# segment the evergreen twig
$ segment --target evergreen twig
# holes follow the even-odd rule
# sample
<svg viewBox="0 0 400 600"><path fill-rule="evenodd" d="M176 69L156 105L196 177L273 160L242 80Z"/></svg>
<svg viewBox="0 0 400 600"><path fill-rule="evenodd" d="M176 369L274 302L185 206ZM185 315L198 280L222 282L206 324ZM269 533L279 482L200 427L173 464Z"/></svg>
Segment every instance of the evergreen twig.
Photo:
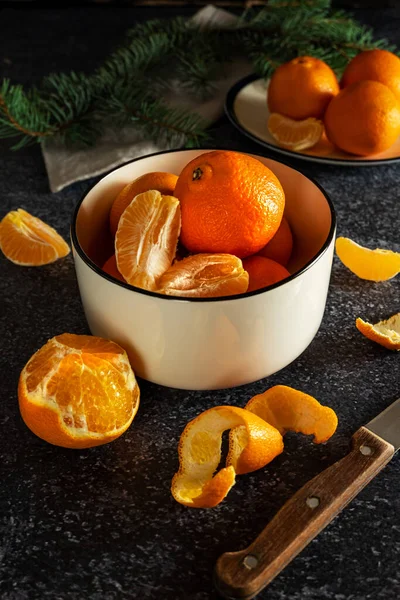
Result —
<svg viewBox="0 0 400 600"><path fill-rule="evenodd" d="M235 24L229 27L199 26L180 17L168 20L153 20L139 24L127 33L125 44L118 49L90 76L79 73L55 74L47 76L39 86L26 90L6 79L0 85L0 139L17 138L13 148L17 149L36 141L40 143L53 138L64 144L81 145L92 145L107 126L134 126L144 135L163 144L195 146L205 142L207 124L196 114L169 105L160 98L166 90L178 86L182 91L200 98L212 95L215 81L223 75L224 65L238 57L246 58L252 63L256 73L267 78L280 64L300 55L311 55L323 59L340 75L348 62L360 51L373 48L396 49L383 39L374 39L372 30L358 23L343 11L331 11L329 0L270 0L266 6L246 9Z"/></svg>

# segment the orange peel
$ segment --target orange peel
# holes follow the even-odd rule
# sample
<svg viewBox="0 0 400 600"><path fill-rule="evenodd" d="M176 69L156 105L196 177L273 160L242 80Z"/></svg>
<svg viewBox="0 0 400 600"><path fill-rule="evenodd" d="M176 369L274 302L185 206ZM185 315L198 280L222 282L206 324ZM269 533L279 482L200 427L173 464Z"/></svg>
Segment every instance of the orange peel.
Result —
<svg viewBox="0 0 400 600"><path fill-rule="evenodd" d="M390 350L400 350L400 313L398 313L385 320L383 320L373 324L364 321L360 318L356 318L356 327L364 336Z"/></svg>
<svg viewBox="0 0 400 600"><path fill-rule="evenodd" d="M306 435L314 434L314 443L322 443L327 441L336 431L338 420L334 411L330 408L322 405L313 397L293 388L282 385L277 385L260 394L253 397L247 404L245 409L259 416L273 426L283 435L288 431L300 432Z"/></svg>
<svg viewBox="0 0 400 600"><path fill-rule="evenodd" d="M348 238L340 237L336 241L336 252L339 258L345 266L360 278L372 281L385 281L394 277L400 272L400 253L389 250L379 248L372 250L360 245Z"/></svg>
<svg viewBox="0 0 400 600"><path fill-rule="evenodd" d="M172 481L171 492L176 501L187 506L201 508L212 508L223 500L235 482L235 474L247 473L261 468L270 462L283 451L283 440L278 430L251 412L241 408L230 406L218 406L203 412L186 425L179 442L178 449L180 466ZM222 433L227 430L231 430L230 445L225 468L214 474L221 460Z"/></svg>

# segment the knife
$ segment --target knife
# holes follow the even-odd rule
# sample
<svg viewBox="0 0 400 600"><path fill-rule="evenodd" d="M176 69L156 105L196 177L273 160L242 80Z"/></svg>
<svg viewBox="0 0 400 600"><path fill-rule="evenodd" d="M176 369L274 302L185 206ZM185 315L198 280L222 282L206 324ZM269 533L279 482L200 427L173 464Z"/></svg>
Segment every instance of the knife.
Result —
<svg viewBox="0 0 400 600"><path fill-rule="evenodd" d="M214 580L217 590L225 598L251 600L278 575L281 571L321 530L325 528L344 507L372 480L391 459L400 446L400 398L366 425L357 430L352 437L352 448L349 454L322 472L306 484L288 501L284 505L251 545L242 551L225 553L218 558L214 574Z"/></svg>

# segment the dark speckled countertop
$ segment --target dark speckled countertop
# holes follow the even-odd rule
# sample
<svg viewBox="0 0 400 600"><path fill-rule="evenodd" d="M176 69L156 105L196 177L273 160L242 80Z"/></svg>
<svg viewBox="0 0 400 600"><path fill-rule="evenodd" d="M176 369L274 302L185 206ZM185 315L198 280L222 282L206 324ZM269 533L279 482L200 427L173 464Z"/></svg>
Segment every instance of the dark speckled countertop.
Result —
<svg viewBox="0 0 400 600"><path fill-rule="evenodd" d="M120 600L124 599L201 600L216 598L211 579L213 567L220 553L246 547L298 487L347 453L352 433L400 395L399 356L367 341L354 326L356 316L375 321L399 311L400 278L377 284L358 280L335 259L325 315L320 330L308 349L291 365L272 377L241 388L214 392L189 392L162 388L140 380L142 398L140 410L128 432L114 443L87 451L69 451L46 444L32 434L22 422L17 405L18 374L32 353L50 338L62 332L88 333L77 289L72 256L62 261L37 270L20 268L0 257L1 398L0 413L0 600ZM303 436L287 435L284 453L261 471L240 478L224 503L212 511L190 510L174 502L169 491L171 478L177 467L177 442L185 423L203 410L219 403L243 406L250 397L279 382L304 390L335 409L340 419L337 434L326 445L316 446ZM258 598L265 600L397 600L400 596L400 460L395 458L321 535L317 537ZM120 33L137 20L154 16L154 9L97 7L89 9L6 9L0 12L0 74L27 84L50 71L94 66L119 39ZM347 235L370 247L385 246L399 250L399 165L360 169L327 167L298 162L298 168L313 176L329 191L338 212L338 235ZM33 147L15 154L0 142L0 192L1 214L21 206L55 226L66 239L73 207L91 181L76 184L57 194L50 194L39 147ZM399 43L400 11L394 8L382 11L364 10L356 13L359 18L376 26L377 33ZM242 137L223 117L215 129L215 139L234 149L258 152L259 148ZM179 10L158 9L158 14L172 14ZM189 15L193 9L180 7L179 12Z"/></svg>

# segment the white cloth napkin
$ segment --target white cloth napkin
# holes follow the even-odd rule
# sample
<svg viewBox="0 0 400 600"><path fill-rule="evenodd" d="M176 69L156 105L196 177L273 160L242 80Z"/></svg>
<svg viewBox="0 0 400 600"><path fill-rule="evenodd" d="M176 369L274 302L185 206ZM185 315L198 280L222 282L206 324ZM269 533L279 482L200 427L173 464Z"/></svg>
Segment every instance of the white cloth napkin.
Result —
<svg viewBox="0 0 400 600"><path fill-rule="evenodd" d="M86 149L74 150L62 146L52 141L48 141L42 145L42 151L49 181L51 191L56 192L77 181L96 176L112 169L123 163L135 158L159 151L170 149L170 145L162 145L146 139L131 126L123 130L107 129L94 146ZM177 90L175 94L165 99L173 105L183 107L196 112L209 122L215 121L223 112L225 97L227 92L233 83L251 72L251 66L243 60L229 64L225 70L225 78L215 83L216 92L212 99L201 103L183 96L181 91ZM209 5L199 11L192 19L197 23L216 23L219 27L235 23L236 17L230 13Z"/></svg>

